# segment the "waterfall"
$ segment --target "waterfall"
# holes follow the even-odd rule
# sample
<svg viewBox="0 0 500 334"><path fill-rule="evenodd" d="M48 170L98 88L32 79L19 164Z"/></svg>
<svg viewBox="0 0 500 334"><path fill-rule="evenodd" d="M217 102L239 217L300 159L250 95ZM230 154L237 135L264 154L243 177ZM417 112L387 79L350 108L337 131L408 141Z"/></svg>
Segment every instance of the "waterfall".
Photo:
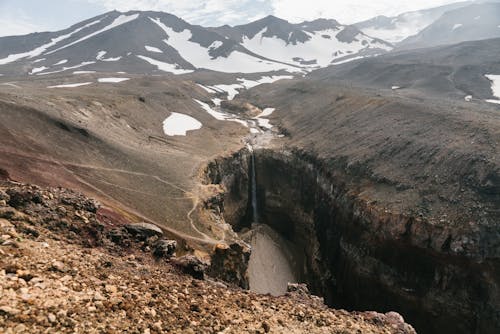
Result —
<svg viewBox="0 0 500 334"><path fill-rule="evenodd" d="M255 156L253 150L251 152L251 176L250 174L251 180L251 202L253 218L253 223L256 224L258 223L258 213L257 192L256 176L255 165Z"/></svg>

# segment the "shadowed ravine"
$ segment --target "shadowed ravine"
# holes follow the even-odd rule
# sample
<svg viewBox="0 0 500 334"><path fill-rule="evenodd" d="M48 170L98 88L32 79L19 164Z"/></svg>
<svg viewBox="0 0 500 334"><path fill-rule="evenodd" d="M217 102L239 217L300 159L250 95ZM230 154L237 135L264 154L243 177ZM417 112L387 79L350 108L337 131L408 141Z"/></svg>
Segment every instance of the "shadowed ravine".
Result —
<svg viewBox="0 0 500 334"><path fill-rule="evenodd" d="M244 240L250 240L253 247L247 271L251 289L261 292L283 293L288 281L305 282L313 294L324 297L329 306L351 310L373 310L381 312L397 311L421 333L495 333L499 327L497 294L499 284L497 264L486 261L482 263L468 257L451 254L444 248L450 241L443 237L443 247L440 241L443 235L442 227L432 225L418 218L381 211L358 198L338 176L332 173L315 157L299 152L281 152L270 150L256 150L254 158L249 150L243 150L228 158L219 158L208 166L206 171L207 181L223 185L226 190L219 208L223 217ZM257 215L259 224L252 224Z"/></svg>
<svg viewBox="0 0 500 334"><path fill-rule="evenodd" d="M294 246L268 225L259 223L259 217L257 195L257 188L255 163L255 156L252 150L251 154L250 185L252 216L251 230L243 234L241 238L250 243L252 250L248 265L248 277L250 290L260 293L269 293L273 295L281 295L285 293L287 289L287 283L297 281L297 270L292 250Z"/></svg>

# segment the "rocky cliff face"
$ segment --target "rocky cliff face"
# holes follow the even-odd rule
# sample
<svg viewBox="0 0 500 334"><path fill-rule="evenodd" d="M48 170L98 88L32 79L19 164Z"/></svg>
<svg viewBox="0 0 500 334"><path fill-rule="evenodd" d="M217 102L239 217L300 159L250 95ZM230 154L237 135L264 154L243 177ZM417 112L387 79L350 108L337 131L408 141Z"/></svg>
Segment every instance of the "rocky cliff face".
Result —
<svg viewBox="0 0 500 334"><path fill-rule="evenodd" d="M498 255L498 230L474 223L459 226L432 223L422 218L391 211L363 199L363 193L345 182L341 171L331 163L298 151L290 152L267 150L255 151L258 197L261 219L296 245L297 260L303 264L302 277L314 294L323 296L330 305L350 309L372 309L384 311L394 310L400 312L422 333L496 333L500 328L500 293L500 263ZM248 158L240 154L218 164L217 178L211 179L222 183L227 192L224 196L224 209L229 208L230 223L237 228L248 226L243 209L248 200ZM230 172L232 177L220 177ZM234 207L240 208L235 215Z"/></svg>

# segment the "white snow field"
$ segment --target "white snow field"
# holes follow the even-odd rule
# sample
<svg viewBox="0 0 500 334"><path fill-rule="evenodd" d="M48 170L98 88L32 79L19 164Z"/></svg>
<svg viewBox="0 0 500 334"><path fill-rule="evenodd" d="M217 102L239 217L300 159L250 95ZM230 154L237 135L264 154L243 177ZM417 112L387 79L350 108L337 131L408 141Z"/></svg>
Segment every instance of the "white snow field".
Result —
<svg viewBox="0 0 500 334"><path fill-rule="evenodd" d="M351 54L355 54L371 45L387 50L392 49L389 46L378 42L369 37L362 34L358 34L353 42L347 43L341 41L337 39L337 35L343 31L344 27L337 29L330 29L313 32L304 32L309 35L310 39L306 42L293 44L274 36L272 37L264 37L268 28L265 28L251 38L244 36L242 45L249 50L264 57L278 61L303 67L310 67L312 68L329 66L335 59L344 57ZM315 61L315 63L310 65L303 65L297 58L307 61Z"/></svg>
<svg viewBox="0 0 500 334"><path fill-rule="evenodd" d="M109 77L107 78L99 78L98 81L100 83L118 83L123 82L131 79L129 78L121 78L113 77Z"/></svg>
<svg viewBox="0 0 500 334"><path fill-rule="evenodd" d="M85 82L83 83L65 84L52 86L46 87L49 88L74 88L89 85L93 83L91 82Z"/></svg>
<svg viewBox="0 0 500 334"><path fill-rule="evenodd" d="M166 63L152 58L140 55L136 56L155 66L160 70L166 72L167 72L178 75L190 73L195 72L192 70L188 70L179 68L179 65L175 64Z"/></svg>
<svg viewBox="0 0 500 334"><path fill-rule="evenodd" d="M489 103L500 104L500 75L486 74L485 76L487 79L491 81L491 87L492 93L494 97L499 98L497 99L489 99L485 101Z"/></svg>
<svg viewBox="0 0 500 334"><path fill-rule="evenodd" d="M199 129L202 127L202 123L190 116L184 114L178 113L173 112L169 117L165 119L163 123L163 127L164 133L168 136L174 136L178 135L182 136L186 136L187 132L190 131Z"/></svg>
<svg viewBox="0 0 500 334"><path fill-rule="evenodd" d="M283 70L291 72L301 72L301 69L292 66L261 59L238 51L233 51L226 57L221 57L213 58L209 53L210 47L206 48L195 42L189 41L192 37L192 32L187 29L180 32L177 32L163 23L159 18L150 18L150 20L159 26L166 34L166 38L164 42L177 50L185 60L197 68L202 68L227 73L246 73L267 72Z"/></svg>

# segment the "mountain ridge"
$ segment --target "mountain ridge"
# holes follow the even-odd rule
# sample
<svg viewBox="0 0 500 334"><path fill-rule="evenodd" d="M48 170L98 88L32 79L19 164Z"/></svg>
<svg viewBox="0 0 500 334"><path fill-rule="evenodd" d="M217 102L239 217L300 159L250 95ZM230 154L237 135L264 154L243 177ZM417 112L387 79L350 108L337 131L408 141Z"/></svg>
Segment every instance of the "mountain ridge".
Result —
<svg viewBox="0 0 500 334"><path fill-rule="evenodd" d="M274 16L270 16L246 25L234 27L208 28L191 24L172 14L153 11L132 11L126 12L112 11L81 22L61 31L0 38L0 73L10 75L20 74L42 75L66 72L78 68L87 71L125 71L133 73L150 73L167 72L175 74L183 74L198 70L208 70L231 73L287 72L296 73L327 66L339 59L347 59L366 54L382 53L391 49L392 45L365 35L354 27L341 25L335 20L320 19L299 24L293 24ZM256 41L257 35L261 36L261 42Z"/></svg>

